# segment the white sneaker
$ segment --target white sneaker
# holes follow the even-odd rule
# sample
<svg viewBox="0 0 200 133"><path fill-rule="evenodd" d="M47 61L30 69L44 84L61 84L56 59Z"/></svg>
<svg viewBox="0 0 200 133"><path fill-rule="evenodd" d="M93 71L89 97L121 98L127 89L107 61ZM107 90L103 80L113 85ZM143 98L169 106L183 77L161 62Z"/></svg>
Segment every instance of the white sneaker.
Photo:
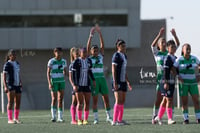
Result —
<svg viewBox="0 0 200 133"><path fill-rule="evenodd" d="M168 125L176 124L176 121L175 121L171 119L168 120Z"/></svg>
<svg viewBox="0 0 200 133"><path fill-rule="evenodd" d="M119 126L122 126L126 124L123 122L117 122L118 127Z"/></svg>
<svg viewBox="0 0 200 133"><path fill-rule="evenodd" d="M113 121L111 120L113 119L108 117L106 120L107 123L108 121L111 125Z"/></svg>
<svg viewBox="0 0 200 133"><path fill-rule="evenodd" d="M118 125L117 122L112 122L111 125L113 126L117 126Z"/></svg>
<svg viewBox="0 0 200 133"><path fill-rule="evenodd" d="M18 124L23 124L21 123L23 122L18 119L14 119L15 123Z"/></svg>
<svg viewBox="0 0 200 133"><path fill-rule="evenodd" d="M93 123L96 124L98 124L98 119L95 119Z"/></svg>
<svg viewBox="0 0 200 133"><path fill-rule="evenodd" d="M159 117L158 119L158 115L155 119L156 123L157 121L159 125L162 125L163 124L161 119Z"/></svg>
<svg viewBox="0 0 200 133"><path fill-rule="evenodd" d="M57 120L57 122L62 123L64 122L64 120L60 118Z"/></svg>
<svg viewBox="0 0 200 133"><path fill-rule="evenodd" d="M8 120L8 124L15 124L17 123L13 120Z"/></svg>

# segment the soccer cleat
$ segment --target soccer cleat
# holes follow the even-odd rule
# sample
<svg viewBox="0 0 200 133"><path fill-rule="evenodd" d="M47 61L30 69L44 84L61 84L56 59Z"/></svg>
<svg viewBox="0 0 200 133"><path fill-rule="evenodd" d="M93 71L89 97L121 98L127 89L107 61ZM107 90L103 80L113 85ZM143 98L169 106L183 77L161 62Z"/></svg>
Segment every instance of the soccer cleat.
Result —
<svg viewBox="0 0 200 133"><path fill-rule="evenodd" d="M87 120L84 120L83 123L83 125L88 125L89 124Z"/></svg>
<svg viewBox="0 0 200 133"><path fill-rule="evenodd" d="M57 122L62 123L64 122L64 120L60 118L57 120Z"/></svg>
<svg viewBox="0 0 200 133"><path fill-rule="evenodd" d="M23 122L17 119L14 119L15 123L18 124L22 124Z"/></svg>
<svg viewBox="0 0 200 133"><path fill-rule="evenodd" d="M159 123L157 124L162 125L163 124L161 119L159 117L158 119L158 115L155 119L156 123Z"/></svg>
<svg viewBox="0 0 200 133"><path fill-rule="evenodd" d="M183 124L189 124L189 120L184 120Z"/></svg>
<svg viewBox="0 0 200 133"><path fill-rule="evenodd" d="M56 122L56 118L52 118L51 120L52 122Z"/></svg>
<svg viewBox="0 0 200 133"><path fill-rule="evenodd" d="M8 124L16 124L16 122L12 120L8 120Z"/></svg>
<svg viewBox="0 0 200 133"><path fill-rule="evenodd" d="M96 124L98 124L98 119L95 119L93 123Z"/></svg>
<svg viewBox="0 0 200 133"><path fill-rule="evenodd" d="M126 124L123 122L117 122L117 124L116 122L117 126L122 126Z"/></svg>
<svg viewBox="0 0 200 133"><path fill-rule="evenodd" d="M158 122L154 119L158 116L156 115L152 117L152 124L156 124Z"/></svg>
<svg viewBox="0 0 200 133"><path fill-rule="evenodd" d="M200 124L200 119L197 119L196 123L199 124Z"/></svg>
<svg viewBox="0 0 200 133"><path fill-rule="evenodd" d="M82 120L78 120L77 125L83 125L83 124Z"/></svg>
<svg viewBox="0 0 200 133"><path fill-rule="evenodd" d="M168 120L168 125L176 124L176 121L175 121L171 119Z"/></svg>
<svg viewBox="0 0 200 133"><path fill-rule="evenodd" d="M113 126L117 126L117 122L112 122L111 125Z"/></svg>
<svg viewBox="0 0 200 133"><path fill-rule="evenodd" d="M112 118L109 118L109 116L106 120L106 122L110 122L108 123L112 124Z"/></svg>
<svg viewBox="0 0 200 133"><path fill-rule="evenodd" d="M72 126L73 125L77 125L78 123L76 120L75 121L71 121Z"/></svg>

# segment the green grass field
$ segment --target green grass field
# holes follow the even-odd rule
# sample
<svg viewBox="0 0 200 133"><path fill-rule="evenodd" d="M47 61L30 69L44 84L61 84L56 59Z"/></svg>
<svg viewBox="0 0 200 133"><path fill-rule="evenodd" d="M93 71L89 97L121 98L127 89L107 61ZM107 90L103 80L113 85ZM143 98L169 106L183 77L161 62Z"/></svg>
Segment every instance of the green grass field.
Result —
<svg viewBox="0 0 200 133"><path fill-rule="evenodd" d="M50 122L50 111L25 111L20 113L20 118L23 122L23 124L15 124L11 125L7 124L7 118L6 114L0 114L0 133L170 133L199 133L200 131L200 125L196 123L194 112L192 108L190 108L190 124L188 125L183 125L182 123L182 119L181 110L176 109L175 112L175 118L174 118L177 122L177 124L173 125L167 125L167 118L165 115L163 119L164 123L165 124L161 126L157 125L152 125L151 122L151 117L152 109L150 108L139 108L135 109L125 109L124 118L130 125L120 126L112 126L109 124L105 122L105 115L104 110L100 110L99 113L100 121L98 125L93 125L93 116L91 112L90 115L89 119L90 125L83 126L71 125L70 122L71 119L69 110L65 110L64 115L65 122L63 123L54 123Z"/></svg>

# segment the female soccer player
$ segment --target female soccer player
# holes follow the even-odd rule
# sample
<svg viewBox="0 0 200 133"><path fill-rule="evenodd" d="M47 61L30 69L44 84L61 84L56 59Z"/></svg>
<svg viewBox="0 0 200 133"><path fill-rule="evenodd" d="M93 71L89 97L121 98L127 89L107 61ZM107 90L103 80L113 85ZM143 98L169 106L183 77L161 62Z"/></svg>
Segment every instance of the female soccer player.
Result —
<svg viewBox="0 0 200 133"><path fill-rule="evenodd" d="M113 120L112 124L113 126L118 125L123 125L127 123L124 121L122 121L124 108L125 99L126 97L127 87L128 85L129 90L132 90L132 88L128 79L128 77L126 71L127 61L127 57L125 53L126 53L126 42L120 39L116 41L117 52L114 53L112 59L112 71L113 85L113 89L115 98L115 102L113 116Z"/></svg>
<svg viewBox="0 0 200 133"><path fill-rule="evenodd" d="M20 106L21 100L22 84L20 76L20 66L18 61L16 61L16 51L12 49L11 48L8 52L6 59L6 63L4 64L3 73L3 80L5 92L7 93L7 97L8 101L7 107L8 123L10 124L21 123L19 119ZM12 110L14 104L14 119L13 121Z"/></svg>
<svg viewBox="0 0 200 133"><path fill-rule="evenodd" d="M102 94L102 98L104 102L104 104L106 111L107 118L106 121L111 123L112 122L110 108L108 93L108 89L105 77L104 76L103 64L104 48L104 43L102 34L100 29L99 26L98 26L91 28L90 35L88 39L87 48L88 55L92 55L89 57L92 61L92 71L95 78L96 83L96 87L94 89L94 86L91 86L93 99L93 104L94 120L94 124L98 124L98 111L97 107L98 99L98 94L100 93ZM95 31L99 34L100 42L100 51L99 53L99 49L97 45L92 45L91 47L91 41Z"/></svg>
<svg viewBox="0 0 200 133"><path fill-rule="evenodd" d="M72 87L74 86L73 82L73 78L72 74L73 70L72 68L74 61L75 60L79 57L80 53L79 49L75 47L74 47L70 49L70 53L71 63L69 67L69 79L72 86ZM75 94L75 92L76 91L72 90L72 102L70 110L72 119L71 124L77 124L76 115L76 110L77 102Z"/></svg>
<svg viewBox="0 0 200 133"><path fill-rule="evenodd" d="M72 70L73 79L72 83L75 93L77 101L77 105L78 121L78 125L86 125L88 124L89 108L90 99L91 95L90 82L90 77L93 81L94 88L96 84L95 81L94 76L93 76L91 68L92 68L92 64L91 59L87 58L87 52L86 48L81 48L80 53L80 57L75 60L72 67L73 71ZM82 122L82 110L84 104L84 119Z"/></svg>
<svg viewBox="0 0 200 133"><path fill-rule="evenodd" d="M151 47L152 49L153 54L156 62L157 68L157 81L156 94L156 98L154 104L152 120L152 124L155 124L155 119L157 115L160 104L162 100L161 91L160 92L162 86L164 85L160 84L160 81L163 76L163 66L164 60L166 57L168 53L168 51L166 49L166 41L162 36L164 35L165 29L163 28L161 28L158 34L152 43ZM177 47L180 45L179 40L174 29L172 29L171 32L175 40Z"/></svg>
<svg viewBox="0 0 200 133"><path fill-rule="evenodd" d="M183 45L182 50L182 56L175 61L174 66L179 70L179 74L178 77L180 82L179 87L182 104L183 116L184 120L183 124L189 124L188 109L188 94L189 92L192 97L193 103L194 103L194 107L197 123L200 123L200 114L199 99L199 95L198 84L197 79L195 73L195 69L199 69L200 63L199 59L191 54L191 46L187 43Z"/></svg>
<svg viewBox="0 0 200 133"><path fill-rule="evenodd" d="M54 50L54 55L56 56L48 61L47 76L49 87L50 92L51 90L51 96L52 100L51 105L51 111L52 117L51 121L54 122L56 121L56 112L58 106L58 117L57 121L60 122L64 122L63 117L62 106L63 96L64 98L65 80L67 64L66 60L62 58L62 53L63 55L62 48L58 47L57 46ZM58 100L58 104L56 108L56 103Z"/></svg>
<svg viewBox="0 0 200 133"><path fill-rule="evenodd" d="M168 122L168 124L175 124L176 122L172 119L172 115L173 97L175 86L175 74L177 73L173 73L173 65L176 59L176 56L174 55L176 51L176 45L174 41L175 40L171 40L167 42L168 55L167 56L164 60L164 75L162 79L161 78L162 82L161 84L164 84L164 87L161 87L161 94L163 97L162 102L161 102L158 114L158 116L154 119L157 120L160 125L162 125L162 118L165 112L165 110L167 110Z"/></svg>

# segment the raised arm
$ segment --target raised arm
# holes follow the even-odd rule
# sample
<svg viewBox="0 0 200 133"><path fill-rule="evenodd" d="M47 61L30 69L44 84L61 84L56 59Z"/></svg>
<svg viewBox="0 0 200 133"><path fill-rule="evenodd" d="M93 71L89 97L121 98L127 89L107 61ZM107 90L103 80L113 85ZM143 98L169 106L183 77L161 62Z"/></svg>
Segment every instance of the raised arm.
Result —
<svg viewBox="0 0 200 133"><path fill-rule="evenodd" d="M159 32L158 34L152 43L151 46L154 47L156 46L160 37L162 37L165 31L164 27L162 27Z"/></svg>
<svg viewBox="0 0 200 133"><path fill-rule="evenodd" d="M177 47L179 47L180 43L180 42L177 36L175 29L174 28L169 32L171 32L175 40Z"/></svg>
<svg viewBox="0 0 200 133"><path fill-rule="evenodd" d="M92 38L95 32L95 27L92 27L90 31L90 33L87 43L87 51L88 57L90 55L90 51Z"/></svg>
<svg viewBox="0 0 200 133"><path fill-rule="evenodd" d="M100 51L103 56L104 54L104 42L103 38L100 27L98 25L95 27L97 32L98 32L100 40Z"/></svg>

